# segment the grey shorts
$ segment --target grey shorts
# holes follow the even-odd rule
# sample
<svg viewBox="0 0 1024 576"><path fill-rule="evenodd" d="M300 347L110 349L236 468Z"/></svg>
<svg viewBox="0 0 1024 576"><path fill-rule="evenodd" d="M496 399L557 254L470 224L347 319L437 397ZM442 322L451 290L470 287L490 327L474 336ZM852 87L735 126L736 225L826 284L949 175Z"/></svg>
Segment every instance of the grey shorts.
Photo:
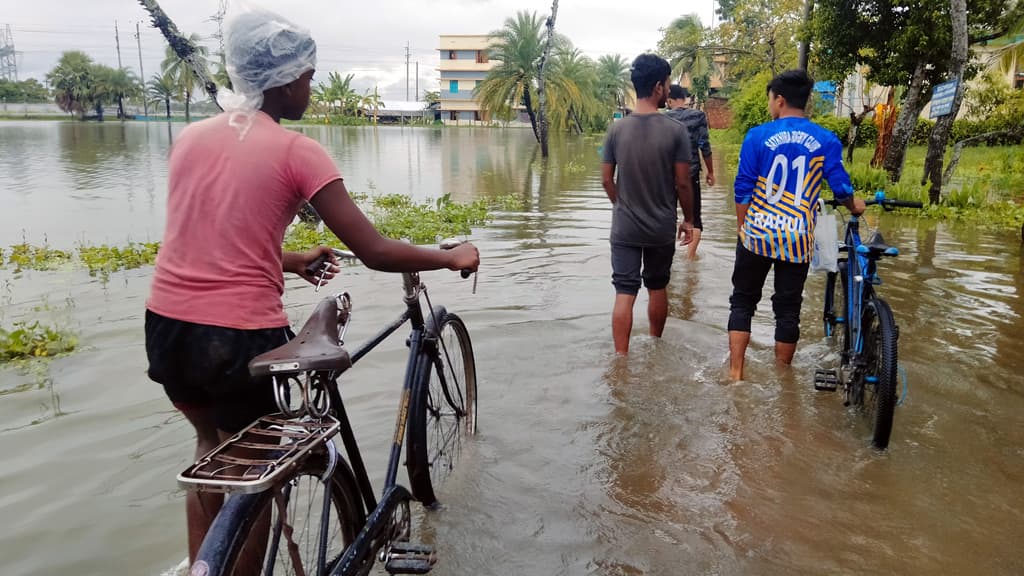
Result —
<svg viewBox="0 0 1024 576"><path fill-rule="evenodd" d="M672 263L675 250L675 242L669 244L655 247L645 247L631 246L615 243L611 243L612 282L617 294L636 295L641 287L641 281L648 290L660 290L665 288L669 282Z"/></svg>

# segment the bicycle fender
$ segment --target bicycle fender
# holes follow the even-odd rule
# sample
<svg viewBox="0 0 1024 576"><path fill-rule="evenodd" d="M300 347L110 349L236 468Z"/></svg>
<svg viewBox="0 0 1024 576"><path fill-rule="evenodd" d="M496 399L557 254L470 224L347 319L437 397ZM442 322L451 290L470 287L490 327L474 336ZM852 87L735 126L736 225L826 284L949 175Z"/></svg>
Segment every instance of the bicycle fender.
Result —
<svg viewBox="0 0 1024 576"><path fill-rule="evenodd" d="M428 337L435 338L439 335L440 327L447 315L447 311L445 306L439 304L432 308L432 312L425 320L425 332Z"/></svg>

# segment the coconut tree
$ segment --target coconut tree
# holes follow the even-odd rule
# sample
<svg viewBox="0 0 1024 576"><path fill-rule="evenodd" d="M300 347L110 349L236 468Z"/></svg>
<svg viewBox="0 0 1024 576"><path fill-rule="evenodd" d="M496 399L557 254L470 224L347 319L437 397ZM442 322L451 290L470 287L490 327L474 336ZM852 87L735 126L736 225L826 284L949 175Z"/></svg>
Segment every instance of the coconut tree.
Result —
<svg viewBox="0 0 1024 576"><path fill-rule="evenodd" d="M146 91L146 96L150 104L164 104L167 118L169 120L171 116L170 109L171 100L175 97L177 86L173 77L168 74L154 74L147 84Z"/></svg>
<svg viewBox="0 0 1024 576"><path fill-rule="evenodd" d="M196 76L189 63L180 57L171 46L167 46L164 59L161 65L162 72L169 75L174 79L177 88L176 96L184 102L186 122L190 121L190 103L192 95L198 84ZM201 62L205 62L209 53L208 48L200 44L201 37L193 33L188 37L188 41L195 47L195 53Z"/></svg>
<svg viewBox="0 0 1024 576"><path fill-rule="evenodd" d="M694 94L699 102L705 101L709 90L710 80L714 65L713 60L714 50L708 45L709 31L704 28L698 16L692 13L675 19L663 32L663 36L658 45L659 53L668 60L672 68L672 77L681 83L685 77L689 77Z"/></svg>
<svg viewBox="0 0 1024 576"><path fill-rule="evenodd" d="M549 116L556 127L583 133L590 120L600 115L603 107L598 97L598 78L596 66L593 61L585 56L567 40L563 40L556 48L550 64L550 69L546 71L549 109Z"/></svg>
<svg viewBox="0 0 1024 576"><path fill-rule="evenodd" d="M630 65L626 58L618 54L613 55L603 55L598 58L596 71L597 75L598 98L614 109L623 110L633 90L630 76Z"/></svg>
<svg viewBox="0 0 1024 576"><path fill-rule="evenodd" d="M537 77L537 63L543 52L544 45L542 35L544 20L534 12L520 11L513 17L506 19L502 28L491 33L495 42L491 48L489 58L499 62L476 87L475 91L482 109L498 117L510 118L519 105L524 107L529 117L535 136L540 141L533 99Z"/></svg>

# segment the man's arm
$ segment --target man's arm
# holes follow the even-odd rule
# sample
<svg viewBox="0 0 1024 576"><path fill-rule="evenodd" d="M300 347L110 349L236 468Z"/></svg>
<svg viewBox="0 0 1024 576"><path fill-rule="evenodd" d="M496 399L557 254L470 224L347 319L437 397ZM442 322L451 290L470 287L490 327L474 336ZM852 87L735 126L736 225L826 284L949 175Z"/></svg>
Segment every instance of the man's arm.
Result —
<svg viewBox="0 0 1024 576"><path fill-rule="evenodd" d="M734 200L736 205L737 223L737 232L740 236L754 191L758 176L758 166L757 157L758 143L754 134L750 132L745 139L741 148L738 170L734 185Z"/></svg>
<svg viewBox="0 0 1024 576"><path fill-rule="evenodd" d="M737 227L737 235L741 237L743 227L750 204L749 203L736 203Z"/></svg>
<svg viewBox="0 0 1024 576"><path fill-rule="evenodd" d="M478 250L471 244L467 243L450 250L430 249L383 237L351 199L341 178L326 184L310 201L329 229L369 268L389 272L411 272L447 268L453 270L476 270L479 263Z"/></svg>
<svg viewBox="0 0 1024 576"><path fill-rule="evenodd" d="M615 204L617 200L617 189L614 177L616 167L614 163L602 163L602 185L611 203Z"/></svg>
<svg viewBox="0 0 1024 576"><path fill-rule="evenodd" d="M691 239L693 219L693 190L691 182L689 162L674 162L674 179L675 189L679 205L683 213L684 219L679 225L677 234L677 238L681 240L681 244L685 245L690 243Z"/></svg>
<svg viewBox="0 0 1024 576"><path fill-rule="evenodd" d="M712 159L712 150L710 144L709 128L706 114L701 112L703 118L698 130L698 145L705 163L706 181L709 186L713 186L715 183L714 169Z"/></svg>
<svg viewBox="0 0 1024 576"><path fill-rule="evenodd" d="M866 208L864 201L854 196L852 184L848 174L842 163L843 148L837 138L826 145L824 152L824 176L830 187L836 200L840 202L854 215L862 214Z"/></svg>

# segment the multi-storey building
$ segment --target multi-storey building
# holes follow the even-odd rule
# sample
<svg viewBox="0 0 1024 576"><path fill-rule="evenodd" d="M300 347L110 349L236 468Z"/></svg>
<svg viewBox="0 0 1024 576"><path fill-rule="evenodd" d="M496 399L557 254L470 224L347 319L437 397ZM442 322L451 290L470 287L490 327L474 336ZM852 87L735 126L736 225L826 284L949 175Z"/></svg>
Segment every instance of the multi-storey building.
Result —
<svg viewBox="0 0 1024 576"><path fill-rule="evenodd" d="M486 76L495 63L489 60L489 48L493 41L489 35L441 35L439 51L440 59L440 103L441 119L446 123L472 123L485 122L490 120L481 110L473 90Z"/></svg>

